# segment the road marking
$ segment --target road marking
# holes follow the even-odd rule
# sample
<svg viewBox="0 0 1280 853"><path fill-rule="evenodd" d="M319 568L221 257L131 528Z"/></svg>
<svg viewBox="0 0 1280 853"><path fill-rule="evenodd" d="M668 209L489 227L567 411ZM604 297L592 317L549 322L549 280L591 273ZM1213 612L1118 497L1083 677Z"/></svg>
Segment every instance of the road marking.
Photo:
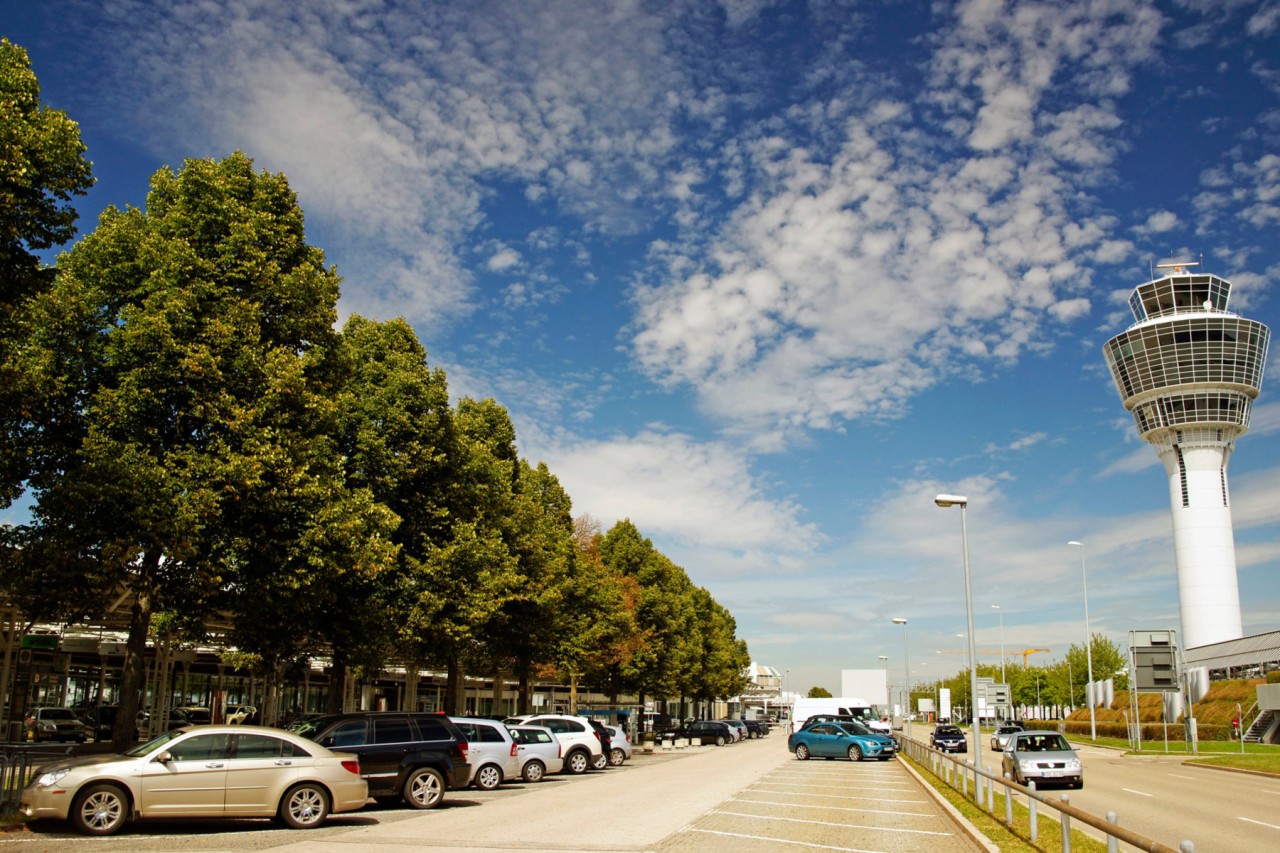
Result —
<svg viewBox="0 0 1280 853"><path fill-rule="evenodd" d="M925 830L894 828L811 820L773 816L767 816L716 810L708 813L754 819L833 827L847 829L870 830L884 832L950 837L953 833Z"/></svg>
<svg viewBox="0 0 1280 853"><path fill-rule="evenodd" d="M1280 795L1280 791L1274 791L1267 789L1262 789L1263 793Z"/></svg>
<svg viewBox="0 0 1280 853"><path fill-rule="evenodd" d="M1155 795L1148 793L1144 792L1126 788L1122 788L1124 791L1146 797L1151 798Z"/></svg>
<svg viewBox="0 0 1280 853"><path fill-rule="evenodd" d="M817 804L812 805L762 800L753 800L735 796L732 801L755 804L771 805L790 808L808 808L821 809L825 811L836 810L873 814L883 814L901 816L935 817L932 813L921 813L881 809L874 809L847 807Z"/></svg>
<svg viewBox="0 0 1280 853"><path fill-rule="evenodd" d="M1186 776L1177 774L1166 774L1172 777L1182 779L1191 780L1195 781L1197 777Z"/></svg>
<svg viewBox="0 0 1280 853"><path fill-rule="evenodd" d="M754 840L767 841L778 844L787 844L812 848L839 851L843 853L886 853L886 851L878 851L861 848L852 848L798 841L787 839L695 828L690 828L683 831Z"/></svg>
<svg viewBox="0 0 1280 853"><path fill-rule="evenodd" d="M1266 827L1274 829L1280 830L1280 826L1244 817L1240 817L1241 820Z"/></svg>
<svg viewBox="0 0 1280 853"><path fill-rule="evenodd" d="M910 800L906 800L899 798L883 798L849 795L839 795L815 793L807 793L797 792L790 788L784 788L783 793L792 793L798 796L802 795L813 798L826 798L846 800L862 800L876 802L899 803L905 802L916 803L923 803L928 801L918 799ZM752 786L753 790L760 786Z"/></svg>

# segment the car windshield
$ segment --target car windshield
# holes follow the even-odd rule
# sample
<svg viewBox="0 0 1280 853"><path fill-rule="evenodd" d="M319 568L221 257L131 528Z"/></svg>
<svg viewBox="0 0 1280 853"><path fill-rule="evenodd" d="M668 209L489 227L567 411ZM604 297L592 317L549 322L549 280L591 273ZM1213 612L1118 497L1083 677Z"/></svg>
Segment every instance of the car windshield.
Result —
<svg viewBox="0 0 1280 853"><path fill-rule="evenodd" d="M937 729L937 734L941 736L954 736L963 734L957 727L948 727L944 726Z"/></svg>
<svg viewBox="0 0 1280 853"><path fill-rule="evenodd" d="M864 735L868 735L872 732L860 723L849 721L840 723L840 727L851 734Z"/></svg>
<svg viewBox="0 0 1280 853"><path fill-rule="evenodd" d="M316 736L322 727L328 723L328 719L314 718L303 721L292 731L296 734L311 740L315 740Z"/></svg>
<svg viewBox="0 0 1280 853"><path fill-rule="evenodd" d="M77 719L74 713L68 709L62 708L49 708L41 710L41 715L44 719L51 720L75 720Z"/></svg>
<svg viewBox="0 0 1280 853"><path fill-rule="evenodd" d="M1071 748L1065 738L1058 734L1047 734L1018 738L1018 751L1070 751Z"/></svg>
<svg viewBox="0 0 1280 853"><path fill-rule="evenodd" d="M174 730L162 734L156 737L151 740L138 745L126 751L124 755L132 757L140 757L150 753L160 746L184 734L183 730Z"/></svg>

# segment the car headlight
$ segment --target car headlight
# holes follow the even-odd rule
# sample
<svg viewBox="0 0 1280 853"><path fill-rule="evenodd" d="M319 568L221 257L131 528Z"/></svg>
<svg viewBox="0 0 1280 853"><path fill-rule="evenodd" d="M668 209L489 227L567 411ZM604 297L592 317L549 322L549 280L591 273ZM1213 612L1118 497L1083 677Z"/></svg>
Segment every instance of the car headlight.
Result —
<svg viewBox="0 0 1280 853"><path fill-rule="evenodd" d="M1021 759L1018 763L1021 770L1026 771L1032 771L1037 769L1037 762L1034 760Z"/></svg>
<svg viewBox="0 0 1280 853"><path fill-rule="evenodd" d="M1078 758L1066 761L1065 765L1065 769L1077 771L1082 769L1082 763Z"/></svg>
<svg viewBox="0 0 1280 853"><path fill-rule="evenodd" d="M50 787L56 784L66 776L69 772L69 768L57 768L46 772L37 777L34 784L41 787Z"/></svg>

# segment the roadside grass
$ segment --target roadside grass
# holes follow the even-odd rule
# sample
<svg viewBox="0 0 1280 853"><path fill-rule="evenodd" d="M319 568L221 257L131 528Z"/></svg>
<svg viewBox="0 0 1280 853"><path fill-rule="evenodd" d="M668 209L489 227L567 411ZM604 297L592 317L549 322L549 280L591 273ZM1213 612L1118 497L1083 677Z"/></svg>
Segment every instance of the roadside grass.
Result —
<svg viewBox="0 0 1280 853"><path fill-rule="evenodd" d="M1060 822L1047 814L1057 814L1050 806L1041 805L1037 812L1037 841L1032 843L1030 815L1024 800L1013 795L1013 826L1004 822L1006 807L1003 786L995 786L993 811L989 812L979 806L973 798L967 797L930 771L928 767L901 754L899 758L910 762L913 769L949 802L1003 853L1063 853L1062 834ZM1105 853L1107 845L1073 828L1071 834L1071 850L1086 853Z"/></svg>
<svg viewBox="0 0 1280 853"><path fill-rule="evenodd" d="M1192 753L1184 741L1170 741L1167 745L1162 741L1143 741L1140 751L1132 749L1129 741L1117 738L1100 737L1095 741L1073 739L1076 744L1092 743L1096 745L1124 750L1128 755L1166 755L1183 758L1189 764L1232 768L1280 775L1280 747L1272 744L1245 743L1242 754L1240 741L1202 741L1197 744L1198 753Z"/></svg>

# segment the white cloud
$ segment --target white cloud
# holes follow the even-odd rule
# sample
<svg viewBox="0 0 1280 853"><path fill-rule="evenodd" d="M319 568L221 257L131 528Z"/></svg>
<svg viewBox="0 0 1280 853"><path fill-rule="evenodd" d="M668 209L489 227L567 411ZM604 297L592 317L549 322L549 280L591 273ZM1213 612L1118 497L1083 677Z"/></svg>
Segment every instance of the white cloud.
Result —
<svg viewBox="0 0 1280 853"><path fill-rule="evenodd" d="M662 537L682 549L712 549L729 552L781 551L797 555L819 542L815 527L800 520L798 505L767 498L748 468L746 457L726 444L699 442L685 435L648 429L636 435L600 441L559 440L559 445L543 447L538 457L545 460L575 499L574 513L588 513L608 525L629 517L646 536Z"/></svg>
<svg viewBox="0 0 1280 853"><path fill-rule="evenodd" d="M1115 224L1075 208L1074 200L1114 158L1118 145L1107 137L1122 125L1113 106L1096 98L1124 91L1129 70L1150 57L1149 40L1160 19L1150 6L1115 3L1066 10L1026 5L964 3L935 53L933 86L910 111L869 104L866 118L852 105L839 146L828 153L772 132L744 143L738 165L754 188L702 253L661 254L665 266L637 291L638 329L633 340L636 356L650 375L669 384L692 384L707 411L731 424L735 433L753 434L757 449L781 446L791 430L837 427L844 420L898 417L913 397L950 374L1044 350L1043 323L1069 321L1088 311L1088 300L1076 294L1090 283L1087 263L1122 252L1129 244L1109 238ZM920 115L937 110L957 120L932 138L918 133ZM965 141L973 149L964 157L951 156ZM1052 86L1054 109L1042 103Z"/></svg>

